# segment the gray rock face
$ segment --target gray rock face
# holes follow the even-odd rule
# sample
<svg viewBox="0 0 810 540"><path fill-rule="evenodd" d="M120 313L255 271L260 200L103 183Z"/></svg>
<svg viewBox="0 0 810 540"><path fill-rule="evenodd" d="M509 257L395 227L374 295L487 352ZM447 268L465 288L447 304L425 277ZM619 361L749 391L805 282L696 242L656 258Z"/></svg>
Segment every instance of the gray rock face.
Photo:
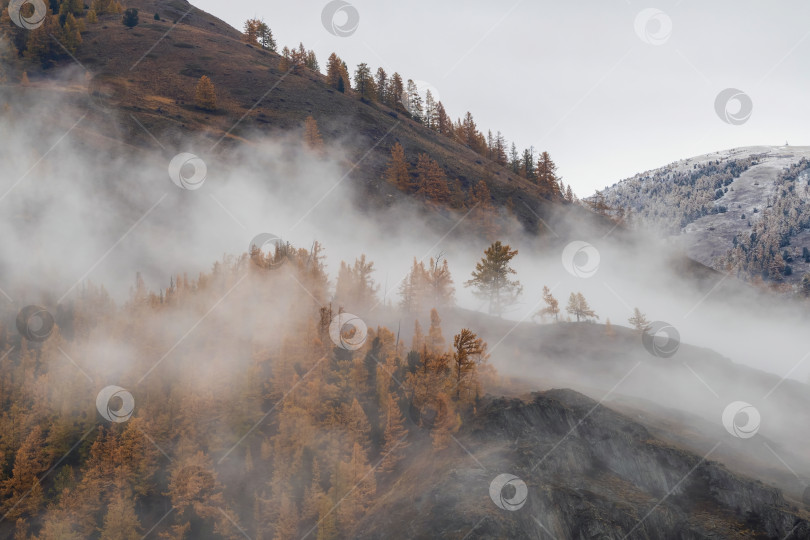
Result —
<svg viewBox="0 0 810 540"><path fill-rule="evenodd" d="M503 398L487 401L456 435L454 445L437 453L425 447L422 457L413 461L358 527L358 538L459 538L666 539L749 538L810 538L810 526L805 512L789 505L778 490L747 478L712 461L711 455L723 441L700 456L657 440L644 427L582 395L567 389L532 394L528 401ZM523 506L515 510L501 509L490 495L490 483L502 473L509 473L525 484L528 492ZM508 502L520 493L513 483L504 486L500 494ZM409 492L426 494L416 500L408 497Z"/></svg>

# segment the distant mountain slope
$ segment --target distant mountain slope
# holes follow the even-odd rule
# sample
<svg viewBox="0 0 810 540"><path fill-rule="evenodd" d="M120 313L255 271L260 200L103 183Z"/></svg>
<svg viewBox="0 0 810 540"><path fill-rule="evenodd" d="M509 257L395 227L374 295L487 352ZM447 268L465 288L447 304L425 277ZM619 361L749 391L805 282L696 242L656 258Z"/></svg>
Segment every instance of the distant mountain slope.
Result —
<svg viewBox="0 0 810 540"><path fill-rule="evenodd" d="M662 168L642 173L606 188L602 194L607 205L630 213L630 221L637 227L654 228L680 243L689 255L698 261L722 271L731 270L741 277L756 281L762 279L770 281L796 283L804 273L810 272L810 198L810 147L772 147L763 146L728 150L679 161Z"/></svg>

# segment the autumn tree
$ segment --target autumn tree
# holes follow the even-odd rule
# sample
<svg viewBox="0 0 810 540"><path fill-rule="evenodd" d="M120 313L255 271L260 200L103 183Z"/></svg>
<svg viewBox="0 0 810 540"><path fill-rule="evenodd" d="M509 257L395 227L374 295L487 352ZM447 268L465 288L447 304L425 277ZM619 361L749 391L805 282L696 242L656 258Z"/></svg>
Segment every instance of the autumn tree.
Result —
<svg viewBox="0 0 810 540"><path fill-rule="evenodd" d="M426 154L422 153L418 157L416 170L417 178L417 193L430 201L443 206L449 202L450 194L446 176L443 170L436 161Z"/></svg>
<svg viewBox="0 0 810 540"><path fill-rule="evenodd" d="M342 261L339 271L336 285L335 300L341 304L356 306L363 309L370 309L374 304L379 287L371 276L374 271L374 263L366 260L366 255L361 255L351 266Z"/></svg>
<svg viewBox="0 0 810 540"><path fill-rule="evenodd" d="M406 437L408 432L404 425L405 421L399 406L391 393L387 393L386 396L383 409L384 422L383 445L381 450L382 458L379 467L379 472L384 473L393 471L404 456L404 450L407 446Z"/></svg>
<svg viewBox="0 0 810 540"><path fill-rule="evenodd" d="M387 93L389 100L388 104L396 110L407 112L405 106L402 102L402 96L405 90L403 81L399 73L395 72L389 80Z"/></svg>
<svg viewBox="0 0 810 540"><path fill-rule="evenodd" d="M639 333L643 332L648 327L650 323L647 319L645 315L636 307L634 310L634 315L627 320Z"/></svg>
<svg viewBox="0 0 810 540"><path fill-rule="evenodd" d="M551 293L550 289L545 285L542 292L543 296L543 300L546 306L535 315L544 318L548 317L553 317L555 321L559 321L559 314L560 310L558 301Z"/></svg>
<svg viewBox="0 0 810 540"><path fill-rule="evenodd" d="M486 343L474 333L468 329L462 329L460 333L454 336L453 347L453 362L455 393L455 400L469 402L478 394L477 366L486 359Z"/></svg>
<svg viewBox="0 0 810 540"><path fill-rule="evenodd" d="M484 256L476 265L475 269L472 273L472 279L465 282L465 286L474 288L474 294L480 298L487 300L489 304L489 312L501 316L506 308L515 303L522 291L522 287L518 280L511 280L509 276L516 273L510 266L511 260L518 254L518 250L511 250L510 245L503 245L501 241L497 241L485 250Z"/></svg>
<svg viewBox="0 0 810 540"><path fill-rule="evenodd" d="M414 186L410 176L408 163L406 161L404 149L400 143L395 143L391 150L391 158L384 177L387 181L404 191L409 192Z"/></svg>
<svg viewBox="0 0 810 540"><path fill-rule="evenodd" d="M317 122L312 116L308 116L305 120L304 139L307 146L312 150L319 152L323 151L324 143L318 127Z"/></svg>
<svg viewBox="0 0 810 540"><path fill-rule="evenodd" d="M326 75L328 84L333 88L343 93L351 89L348 71L344 62L334 53L332 53L327 60L327 73Z"/></svg>
<svg viewBox="0 0 810 540"><path fill-rule="evenodd" d="M582 294L578 292L579 293L571 293L566 310L568 313L575 316L577 321L584 320L586 321L590 319L600 319L590 307Z"/></svg>
<svg viewBox="0 0 810 540"><path fill-rule="evenodd" d="M362 63L357 66L354 77L355 85L355 89L360 95L362 99L369 100L373 100L376 96L374 81L370 69L366 63Z"/></svg>
<svg viewBox="0 0 810 540"><path fill-rule="evenodd" d="M195 94L195 103L198 108L208 111L215 111L217 107L217 99L214 86L211 80L207 75L203 75L200 79L196 87Z"/></svg>
<svg viewBox="0 0 810 540"><path fill-rule="evenodd" d="M538 158L536 168L536 181L543 195L548 198L556 197L559 193L559 180L556 173L557 167L547 151L543 151Z"/></svg>

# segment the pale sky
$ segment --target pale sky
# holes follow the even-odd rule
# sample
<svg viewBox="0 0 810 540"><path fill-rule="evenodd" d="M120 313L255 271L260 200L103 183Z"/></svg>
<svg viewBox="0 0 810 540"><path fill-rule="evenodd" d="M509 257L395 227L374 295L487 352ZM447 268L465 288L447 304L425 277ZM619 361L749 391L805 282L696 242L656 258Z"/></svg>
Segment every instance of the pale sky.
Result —
<svg viewBox="0 0 810 540"><path fill-rule="evenodd" d="M345 37L333 36L321 22L326 0L263 2L255 0L196 0L192 3L240 29L245 19L257 16L269 24L280 47L303 44L316 52L322 68L333 50L348 63L351 73L359 62L431 84L454 119L471 110L481 130L500 130L521 149L530 146L550 152L564 178L580 197L629 176L683 158L738 146L763 145L810 145L810 3L805 0L762 1L744 0L665 0L652 4L635 0L547 1L528 0L496 2L475 0L385 2L368 0L350 0L360 19L356 31ZM722 121L715 110L715 98L726 88L737 88L750 97L753 108L750 118L733 124ZM336 13L336 24L343 25L348 15L346 10ZM732 100L726 110L735 116L741 104Z"/></svg>

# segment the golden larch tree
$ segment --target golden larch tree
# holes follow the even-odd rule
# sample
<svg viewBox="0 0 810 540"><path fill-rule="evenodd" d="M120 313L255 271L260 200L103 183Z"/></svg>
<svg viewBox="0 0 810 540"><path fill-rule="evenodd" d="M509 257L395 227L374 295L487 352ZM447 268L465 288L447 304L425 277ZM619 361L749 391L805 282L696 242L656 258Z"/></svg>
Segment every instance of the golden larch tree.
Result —
<svg viewBox="0 0 810 540"><path fill-rule="evenodd" d="M203 75L200 79L196 87L195 96L195 103L197 107L203 110L212 111L216 110L217 106L217 99L214 86L211 80L207 75Z"/></svg>

